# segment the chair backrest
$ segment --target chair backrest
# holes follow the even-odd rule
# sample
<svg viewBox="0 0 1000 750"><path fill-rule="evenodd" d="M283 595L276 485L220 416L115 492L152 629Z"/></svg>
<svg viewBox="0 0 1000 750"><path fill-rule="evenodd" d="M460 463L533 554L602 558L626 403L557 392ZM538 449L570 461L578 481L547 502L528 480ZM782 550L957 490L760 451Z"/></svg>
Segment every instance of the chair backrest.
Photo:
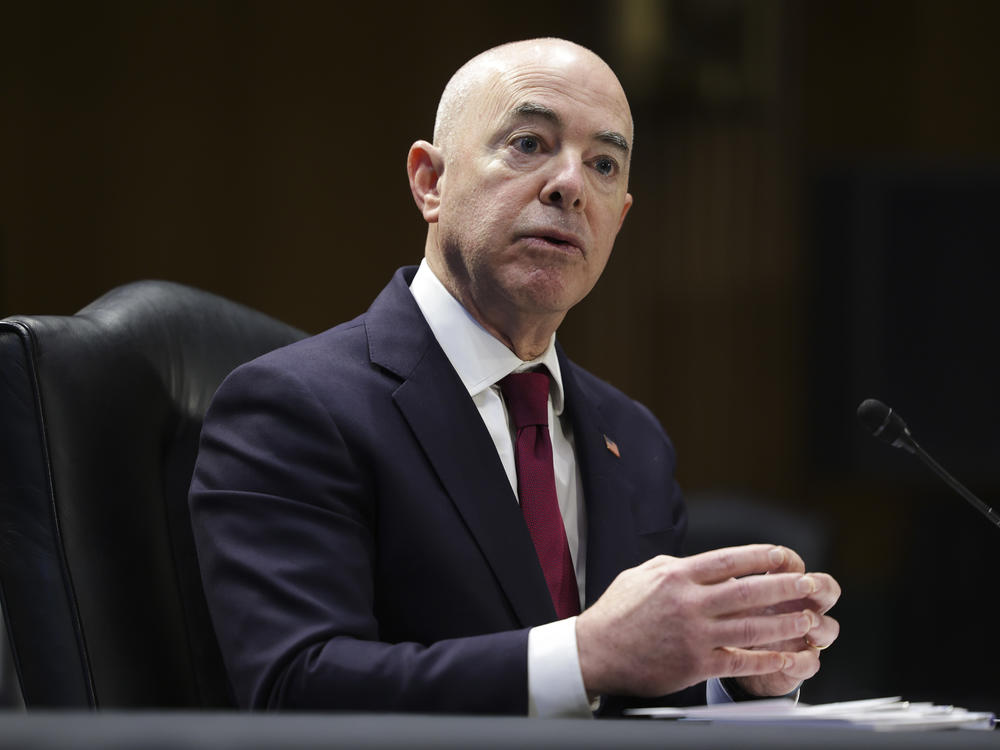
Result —
<svg viewBox="0 0 1000 750"><path fill-rule="evenodd" d="M73 316L17 316L0 320L0 602L26 707L222 707L234 704L202 592L186 499L204 412L220 381L237 365L306 334L258 312L215 295L170 282L143 281L116 288Z"/></svg>

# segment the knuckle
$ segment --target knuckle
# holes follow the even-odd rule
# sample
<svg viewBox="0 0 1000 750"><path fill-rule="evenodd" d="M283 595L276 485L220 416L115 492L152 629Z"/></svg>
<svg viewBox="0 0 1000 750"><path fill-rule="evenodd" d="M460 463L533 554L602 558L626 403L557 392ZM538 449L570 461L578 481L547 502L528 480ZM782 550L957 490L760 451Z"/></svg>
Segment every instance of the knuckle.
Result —
<svg viewBox="0 0 1000 750"><path fill-rule="evenodd" d="M754 591L750 578L741 578L735 580L735 592L738 599L744 606L749 606L753 604L754 600Z"/></svg>
<svg viewBox="0 0 1000 750"><path fill-rule="evenodd" d="M675 567L671 564L673 559L663 555L660 555L648 561L639 567L656 579L668 574Z"/></svg>
<svg viewBox="0 0 1000 750"><path fill-rule="evenodd" d="M734 569L736 562L733 552L730 548L723 548L700 554L691 558L694 572L697 576L715 579L728 575L728 571Z"/></svg>
<svg viewBox="0 0 1000 750"><path fill-rule="evenodd" d="M736 561L733 552L728 548L719 551L716 561L718 569L726 571L736 568Z"/></svg>
<svg viewBox="0 0 1000 750"><path fill-rule="evenodd" d="M730 651L728 653L729 669L726 671L731 674L738 675L744 673L748 665L748 659L746 653L742 651Z"/></svg>
<svg viewBox="0 0 1000 750"><path fill-rule="evenodd" d="M759 629L757 621L752 618L747 618L743 621L742 628L742 642L747 645L756 645L759 635Z"/></svg>

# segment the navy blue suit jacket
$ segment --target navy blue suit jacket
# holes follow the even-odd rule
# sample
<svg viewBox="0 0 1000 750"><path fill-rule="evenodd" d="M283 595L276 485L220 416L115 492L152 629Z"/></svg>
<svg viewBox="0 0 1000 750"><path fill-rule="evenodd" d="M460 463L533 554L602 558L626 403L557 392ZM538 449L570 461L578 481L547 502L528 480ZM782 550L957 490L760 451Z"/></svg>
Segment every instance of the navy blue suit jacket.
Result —
<svg viewBox="0 0 1000 750"><path fill-rule="evenodd" d="M556 617L532 543L499 457L476 407L431 332L407 287L415 269L401 269L363 316L241 366L223 382L206 416L190 497L193 524L208 604L238 701L242 706L501 713L527 712L527 630ZM679 554L687 516L674 477L674 450L658 422L646 408L572 363L559 351L567 413L571 421L587 513L586 603L594 603L619 572L659 553ZM605 435L618 445L620 458L607 449Z"/></svg>

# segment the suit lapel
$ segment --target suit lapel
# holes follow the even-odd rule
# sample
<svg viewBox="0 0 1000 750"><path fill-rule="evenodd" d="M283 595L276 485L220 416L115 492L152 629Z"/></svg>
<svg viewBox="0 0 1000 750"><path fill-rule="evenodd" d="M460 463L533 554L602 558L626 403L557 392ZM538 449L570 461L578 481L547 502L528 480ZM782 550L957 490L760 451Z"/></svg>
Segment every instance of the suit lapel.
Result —
<svg viewBox="0 0 1000 750"><path fill-rule="evenodd" d="M425 322L408 288L414 269L402 269L373 304L365 319L372 362L397 374L403 381L392 396L414 433L433 468L489 564L520 622L527 627L555 620L554 608L531 540L494 445L473 401Z"/></svg>
<svg viewBox="0 0 1000 750"><path fill-rule="evenodd" d="M580 468L587 522L586 606L593 604L622 570L637 565L640 561L632 507L633 484L625 470L627 459L618 458L607 445L606 438L616 442L626 437L608 434L599 398L576 374L574 365L568 361L560 348L559 355L567 409L570 415L575 449Z"/></svg>

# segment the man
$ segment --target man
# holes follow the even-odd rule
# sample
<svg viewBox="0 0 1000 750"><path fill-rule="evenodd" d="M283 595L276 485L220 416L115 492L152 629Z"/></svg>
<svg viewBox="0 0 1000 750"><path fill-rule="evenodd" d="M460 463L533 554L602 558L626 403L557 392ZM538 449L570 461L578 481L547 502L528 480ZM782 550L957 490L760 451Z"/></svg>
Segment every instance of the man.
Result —
<svg viewBox="0 0 1000 750"><path fill-rule="evenodd" d="M632 201L627 189L633 130L627 99L611 69L592 52L563 40L543 39L504 45L477 56L456 73L441 96L433 143L416 141L406 161L413 197L429 228L420 270L402 269L362 317L237 369L221 387L206 419L191 495L192 515L209 605L237 696L244 706L586 715L601 697L606 711L622 703L610 696L662 697L709 679L708 700L789 694L819 668L819 652L835 640L839 625L825 613L840 595L836 582L824 573L806 573L802 560L790 549L761 544L676 559L685 525L684 507L673 476L673 446L649 411L570 362L555 344L555 332L568 310L588 293L601 274ZM542 388L540 424L523 429L516 382ZM545 446L535 479L530 446ZM534 435L524 449L521 428Z"/></svg>

